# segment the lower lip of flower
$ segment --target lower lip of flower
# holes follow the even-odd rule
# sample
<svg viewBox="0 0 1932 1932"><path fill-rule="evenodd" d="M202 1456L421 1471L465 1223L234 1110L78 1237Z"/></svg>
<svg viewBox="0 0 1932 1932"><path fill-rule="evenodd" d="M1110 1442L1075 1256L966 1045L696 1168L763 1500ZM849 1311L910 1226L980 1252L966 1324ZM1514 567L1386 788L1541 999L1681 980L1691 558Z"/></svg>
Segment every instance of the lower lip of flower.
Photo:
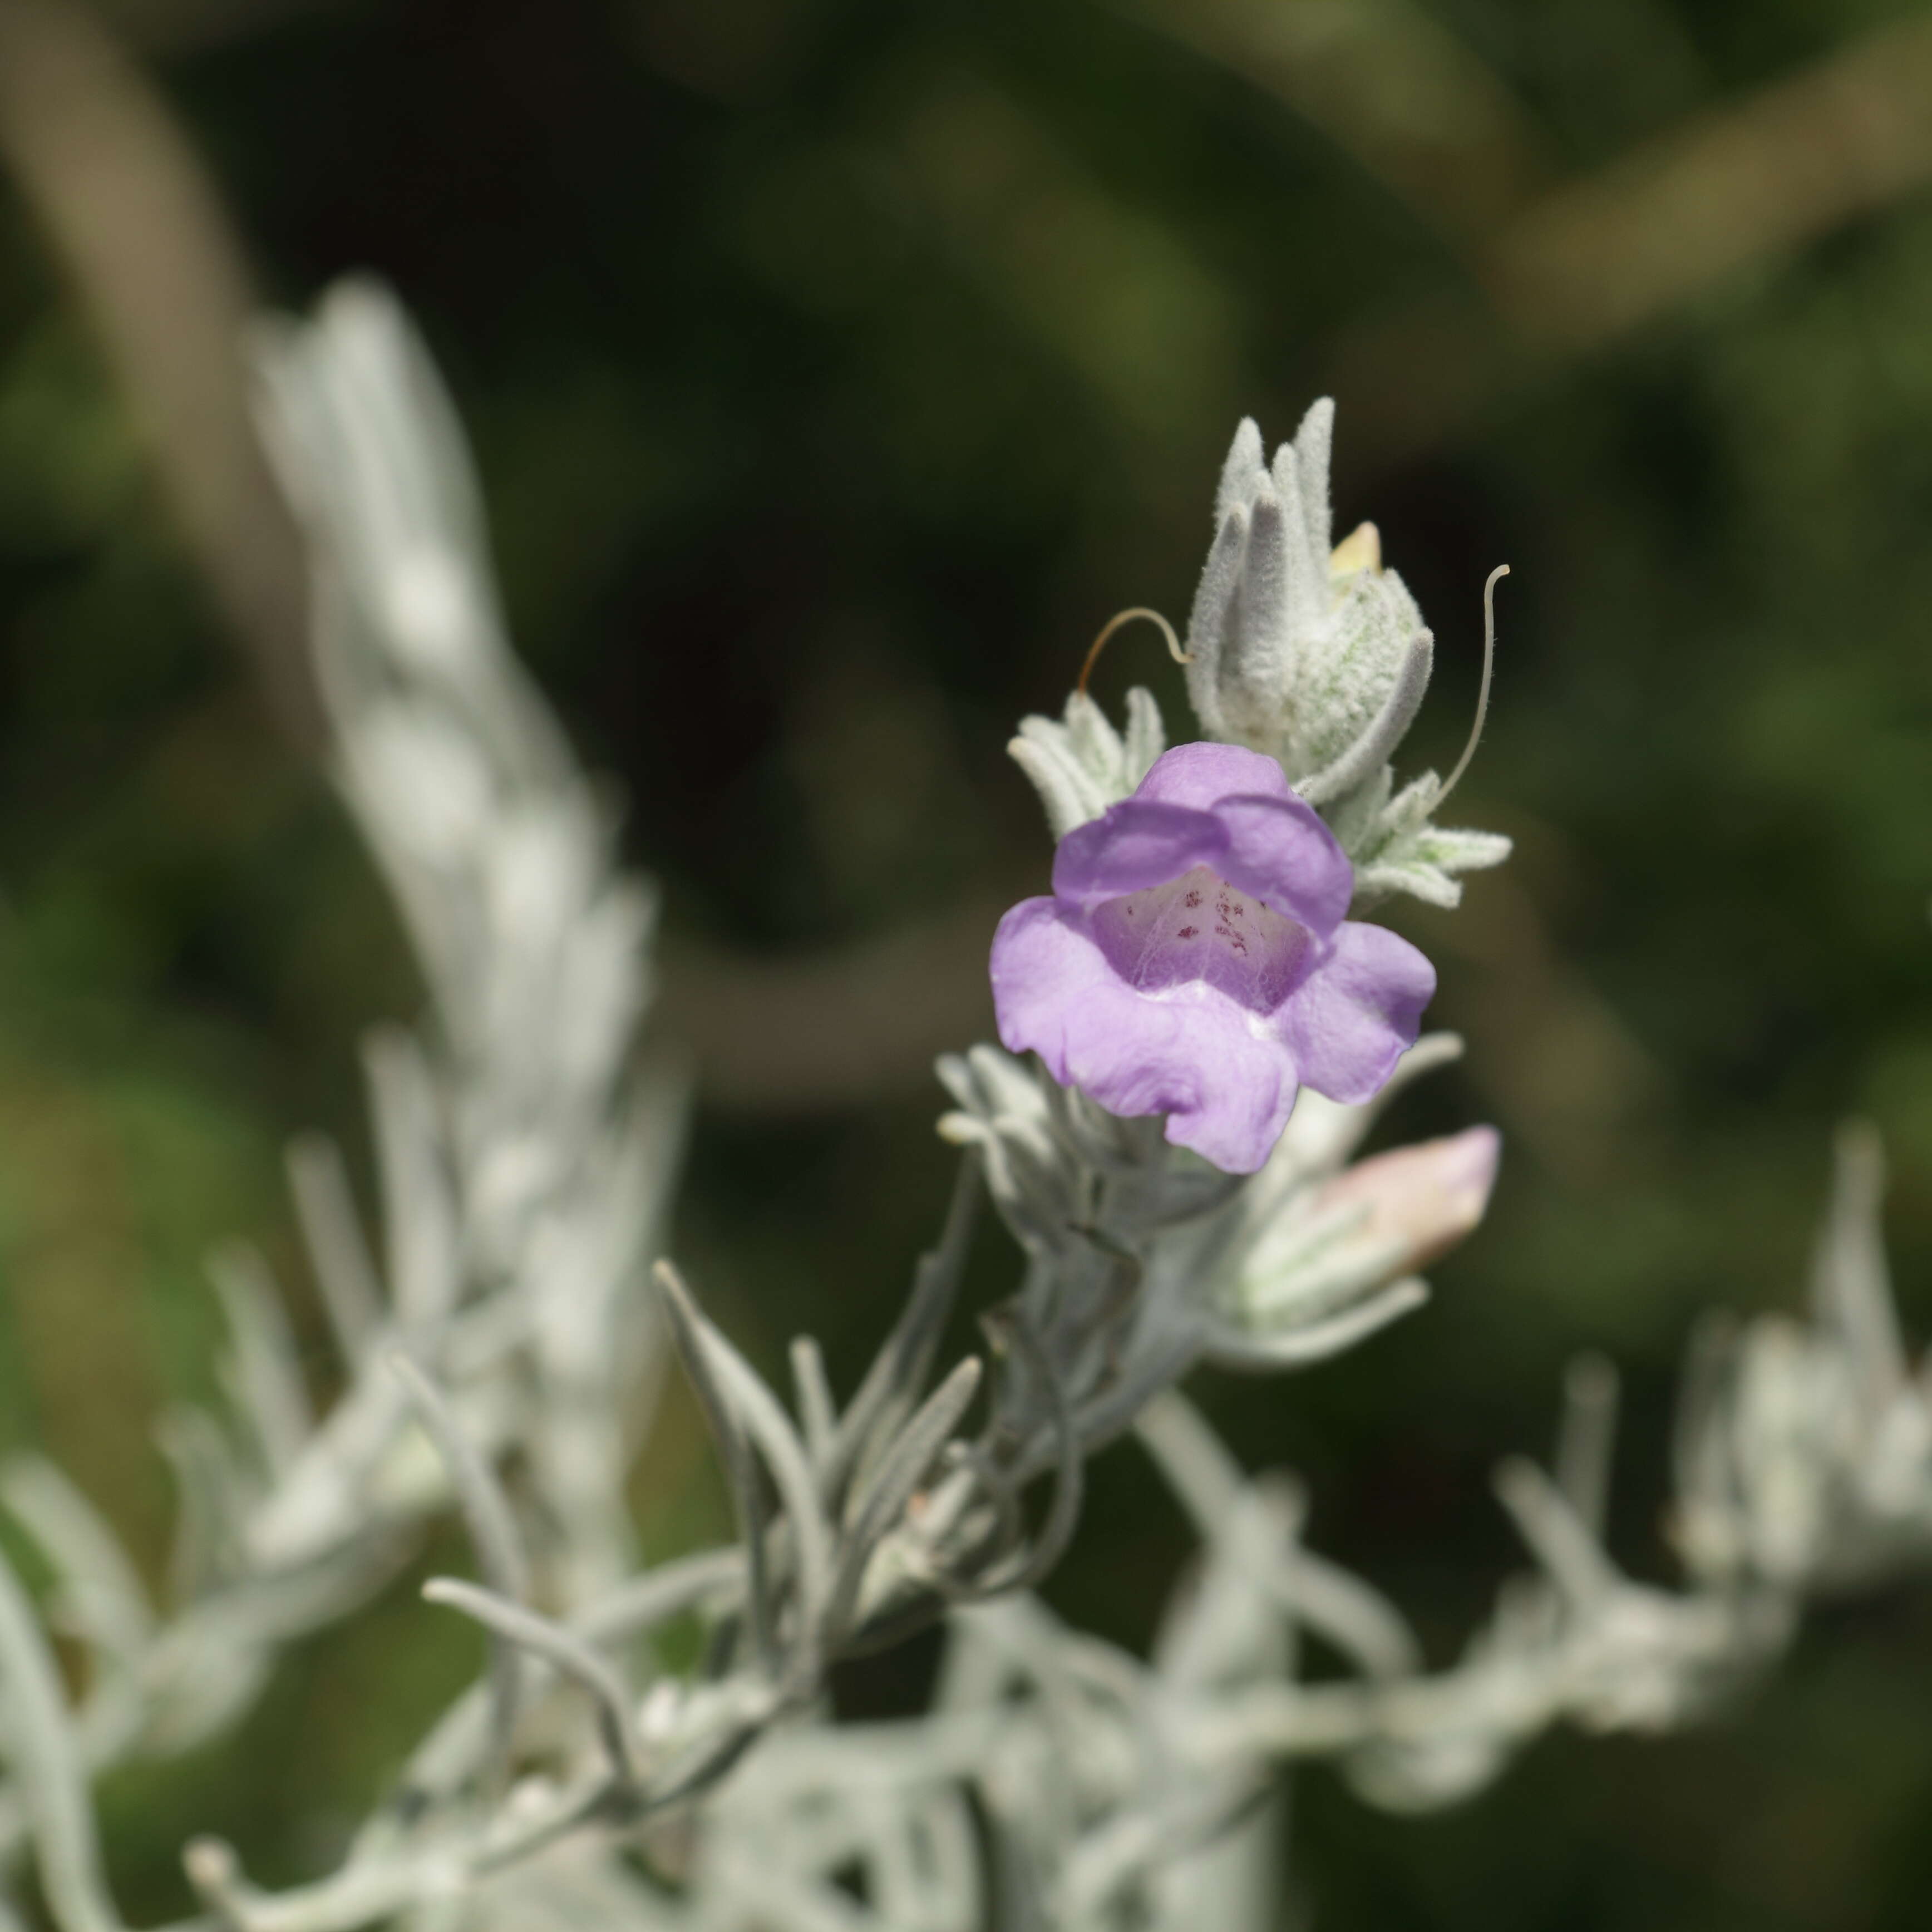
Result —
<svg viewBox="0 0 1932 1932"><path fill-rule="evenodd" d="M1201 865L1171 881L1103 902L1091 914L1090 932L1104 957L1123 979L1143 992L1161 992L1196 983L1205 983L1255 1013L1273 1012L1301 981L1312 963L1312 939L1307 928L1224 881Z"/></svg>

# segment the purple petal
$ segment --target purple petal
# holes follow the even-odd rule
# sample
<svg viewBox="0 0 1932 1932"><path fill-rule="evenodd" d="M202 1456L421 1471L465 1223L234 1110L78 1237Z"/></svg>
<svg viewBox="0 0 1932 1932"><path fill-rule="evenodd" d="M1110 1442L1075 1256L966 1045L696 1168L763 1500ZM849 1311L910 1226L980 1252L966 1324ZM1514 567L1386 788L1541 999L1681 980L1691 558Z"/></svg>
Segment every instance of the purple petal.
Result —
<svg viewBox="0 0 1932 1932"><path fill-rule="evenodd" d="M1220 872L1228 882L1260 899L1270 910L1294 920L1325 938L1334 932L1346 914L1354 890L1353 868L1336 839L1314 809L1299 798L1240 796L1223 799L1213 810L1227 838L1227 852ZM1273 760L1265 761L1279 773Z"/></svg>
<svg viewBox="0 0 1932 1932"><path fill-rule="evenodd" d="M1149 886L1165 884L1200 864L1219 872L1227 849L1228 832L1214 813L1144 800L1136 796L1111 806L1101 818L1074 828L1063 838L1055 854L1053 872L1054 893L1064 903L1083 908Z"/></svg>
<svg viewBox="0 0 1932 1932"><path fill-rule="evenodd" d="M1108 1111L1126 1117L1168 1114L1166 1137L1231 1172L1252 1172L1264 1163L1286 1124L1297 1090L1294 1058L1280 1040L1253 1028L1239 1006L1211 988L1197 984L1157 998L1136 991L1121 980L1086 932L1080 917L1046 898L1024 901L1004 917L993 944L992 976L1000 1040L1010 1052L1036 1052L1057 1082L1080 1089Z"/></svg>
<svg viewBox="0 0 1932 1932"><path fill-rule="evenodd" d="M1198 866L1171 882L1103 902L1084 915L1084 928L1119 977L1145 995L1164 994L1196 981L1214 988L1258 1016L1275 1013L1308 973L1320 964L1327 950L1304 924L1282 916Z"/></svg>
<svg viewBox="0 0 1932 1932"><path fill-rule="evenodd" d="M1193 1045L1215 1069L1206 1096L1192 1106L1170 1108L1164 1136L1171 1144L1190 1148L1224 1172L1237 1174L1256 1172L1265 1164L1286 1126L1298 1091L1294 1062L1275 1042L1257 1039L1240 1020L1238 1010L1211 995L1196 1010L1200 1019Z"/></svg>
<svg viewBox="0 0 1932 1932"><path fill-rule="evenodd" d="M1293 793L1277 760L1240 746L1204 741L1175 746L1158 760L1138 788L1133 800L1209 812L1220 822L1226 839L1226 859L1219 868L1220 877L1326 938L1342 920L1353 891L1353 871L1340 844L1314 809ZM1204 849L1190 862L1214 863ZM1135 881L1138 886L1163 882L1150 876Z"/></svg>
<svg viewBox="0 0 1932 1932"><path fill-rule="evenodd" d="M1336 930L1330 956L1290 995L1276 1022L1307 1084L1329 1098L1348 1103L1366 1100L1385 1084L1400 1055L1416 1040L1421 1012L1436 991L1435 970L1421 952L1393 932L1370 924L1349 921Z"/></svg>
<svg viewBox="0 0 1932 1932"><path fill-rule="evenodd" d="M990 973L1000 1037L1010 1052L1036 1052L1060 1084L1071 1082L1070 1033L1082 1009L1091 1006L1129 1028L1143 998L1122 981L1084 931L1078 914L1070 914L1053 898L1035 897L1021 902L1002 916L992 946Z"/></svg>
<svg viewBox="0 0 1932 1932"><path fill-rule="evenodd" d="M1178 745L1166 752L1148 771L1134 794L1136 798L1210 811L1230 796L1241 795L1286 800L1292 796L1284 772L1276 759L1240 746L1209 741Z"/></svg>

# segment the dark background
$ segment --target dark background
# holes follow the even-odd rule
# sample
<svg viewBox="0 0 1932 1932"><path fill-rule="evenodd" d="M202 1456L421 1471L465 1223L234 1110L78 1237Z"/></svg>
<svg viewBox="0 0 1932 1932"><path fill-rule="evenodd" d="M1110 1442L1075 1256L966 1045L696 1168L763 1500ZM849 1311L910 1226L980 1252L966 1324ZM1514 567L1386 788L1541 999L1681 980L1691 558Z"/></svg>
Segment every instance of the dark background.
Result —
<svg viewBox="0 0 1932 1932"><path fill-rule="evenodd" d="M932 1052L984 1034L983 949L1000 905L1037 887L1047 843L1004 752L1016 719L1058 707L1088 640L1114 610L1186 613L1234 420L1256 413L1272 443L1331 390L1338 400L1338 532L1369 515L1436 630L1441 669L1408 758L1443 767L1474 694L1480 584L1506 560L1497 698L1464 821L1520 842L1454 915L1386 914L1438 958L1466 1067L1401 1103L1410 1134L1492 1118L1508 1143L1487 1226L1436 1271L1433 1304L1339 1364L1200 1393L1250 1460L1300 1470L1318 1543L1389 1588L1440 1663L1516 1558L1487 1489L1498 1455L1546 1444L1564 1361L1585 1346L1623 1365L1630 1412L1619 1552L1639 1574L1670 1574L1658 1518L1675 1358L1698 1310L1796 1306L1834 1123L1862 1114L1892 1154L1889 1221L1909 1328L1932 1328L1932 16L1880 0L128 0L106 16L135 64L122 79L162 118L97 131L106 148L182 139L216 185L231 236L269 298L302 305L336 274L370 268L418 316L474 434L520 646L588 760L631 800L630 851L666 882L668 983L656 1022L697 1060L702 1103L678 1244L728 1319L770 1359L794 1328L848 1375L944 1202ZM116 305L168 248L164 224L77 242L0 83L0 1417L11 1440L50 1447L159 1570L170 1501L152 1420L206 1390L210 1300L199 1258L218 1237L293 1238L278 1189L281 1141L321 1124L362 1147L354 1040L419 996L368 866L207 586L261 554L171 506L164 423ZM1548 1740L1466 1806L1422 1821L1366 1810L1318 1771L1298 1791L1297 1876L1318 1925L1402 1929L1920 1927L1932 1876L1932 1580L1815 1619L1789 1670L1718 1726L1664 1742ZM404 1588L352 1632L305 1647L232 1744L106 1792L130 1909L178 1905L174 1847L192 1830L236 1837L272 1880L327 1858L387 1766L475 1660ZM1130 1450L1102 1460L1082 1541L1050 1594L1070 1614L1144 1642L1185 1544ZM674 1416L637 1496L655 1549L704 1534L716 1493ZM1186 736L1178 677L1147 631L1120 639L1096 689L1145 676ZM192 318L157 296L145 326L164 344Z"/></svg>

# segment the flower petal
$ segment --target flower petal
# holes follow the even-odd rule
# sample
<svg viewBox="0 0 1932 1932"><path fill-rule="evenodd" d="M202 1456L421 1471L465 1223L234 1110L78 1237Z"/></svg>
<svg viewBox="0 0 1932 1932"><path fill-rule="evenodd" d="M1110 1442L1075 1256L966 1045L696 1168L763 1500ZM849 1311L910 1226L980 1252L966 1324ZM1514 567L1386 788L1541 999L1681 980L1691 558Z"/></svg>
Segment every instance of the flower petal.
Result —
<svg viewBox="0 0 1932 1932"><path fill-rule="evenodd" d="M1070 1030L1083 1008L1101 1009L1119 1022L1131 1027L1132 1010L1145 1001L1121 980L1086 932L1078 914L1070 914L1054 898L1036 897L1022 901L1002 916L992 945L990 974L999 1034L1003 1044L1012 1053L1037 1052L1060 1084L1071 1084Z"/></svg>
<svg viewBox="0 0 1932 1932"><path fill-rule="evenodd" d="M1158 759L1136 788L1135 797L1208 812L1231 796L1244 794L1288 800L1292 795L1283 770L1275 758L1238 745L1202 740L1174 746Z"/></svg>
<svg viewBox="0 0 1932 1932"><path fill-rule="evenodd" d="M1054 862L1053 884L1055 896L1066 904L1084 909L1137 890L1168 883L1200 864L1220 872L1227 848L1228 832L1214 814L1171 803L1152 802L1135 796L1112 805L1101 817L1070 830L1060 842Z"/></svg>
<svg viewBox="0 0 1932 1932"><path fill-rule="evenodd" d="M1151 766L1130 802L1139 806L1189 808L1213 816L1221 826L1227 857L1216 868L1227 881L1326 938L1342 919L1353 891L1353 871L1339 843L1313 808L1292 792L1277 760L1240 746L1204 740L1172 748ZM1066 885L1056 866L1055 890L1070 898L1073 880L1096 877L1095 860L1119 833L1096 829L1069 869ZM1184 865L1159 878L1152 874L1151 840L1142 832L1140 848L1147 853L1148 876L1133 878L1132 889L1163 883L1187 868ZM1131 888L1110 884L1106 892L1088 889L1076 893L1084 905ZM1187 863L1217 863L1203 844Z"/></svg>
<svg viewBox="0 0 1932 1932"><path fill-rule="evenodd" d="M1170 1107L1164 1136L1172 1144L1190 1148L1226 1173L1251 1174L1264 1166L1287 1124L1298 1090L1294 1060L1274 1038L1256 1036L1233 1003L1211 992L1193 1008L1186 1043L1196 1055L1195 1066L1204 1075L1206 1092L1193 1106Z"/></svg>
<svg viewBox="0 0 1932 1932"><path fill-rule="evenodd" d="M1354 891L1353 868L1337 840L1314 809L1297 796L1238 796L1222 800L1213 810L1226 838L1226 855L1220 868L1226 881L1261 900L1271 910L1304 925L1324 939L1334 932L1346 912Z"/></svg>
<svg viewBox="0 0 1932 1932"><path fill-rule="evenodd" d="M1256 1030L1239 1006L1210 986L1192 985L1161 998L1137 992L1121 980L1088 935L1078 915L1045 898L1023 902L1004 916L993 944L992 977L1000 1039L1010 1052L1036 1052L1057 1082L1079 1088L1108 1112L1127 1117L1168 1114L1166 1137L1231 1172L1252 1172L1262 1166L1285 1125L1297 1090L1292 1053L1272 1031Z"/></svg>
<svg viewBox="0 0 1932 1932"><path fill-rule="evenodd" d="M1436 974L1427 958L1409 943L1384 928L1348 921L1336 929L1330 956L1292 994L1276 1016L1276 1022L1307 1084L1330 1099L1352 1103L1369 1100L1388 1080L1398 1058L1417 1039L1420 1014L1436 990Z"/></svg>

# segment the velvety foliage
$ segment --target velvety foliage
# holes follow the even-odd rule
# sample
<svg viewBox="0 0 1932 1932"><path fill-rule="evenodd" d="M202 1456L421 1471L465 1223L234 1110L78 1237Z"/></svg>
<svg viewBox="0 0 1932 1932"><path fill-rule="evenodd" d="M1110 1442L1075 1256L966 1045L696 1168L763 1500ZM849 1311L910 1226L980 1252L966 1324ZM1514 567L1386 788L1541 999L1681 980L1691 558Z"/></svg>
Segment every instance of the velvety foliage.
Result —
<svg viewBox="0 0 1932 1932"><path fill-rule="evenodd" d="M1665 1391L1695 1314L1795 1298L1807 1265L1833 1122L1874 1120L1892 1151L1888 1212L1907 1326L1932 1316L1932 217L1910 184L1799 232L1769 223L1624 323L1614 204L1588 240L1612 286L1526 271L1528 213L1598 171L1814 74L1905 14L1823 0L1434 0L1360 16L1359 64L1438 114L1427 140L1381 120L1346 58L1314 79L1221 24L1234 5L512 0L122 10L168 100L212 168L268 292L304 304L327 278L369 267L422 320L477 442L516 634L591 766L622 777L627 854L665 880L665 1036L695 1042L700 1101L682 1246L763 1364L794 1328L823 1338L848 1386L887 1312L853 1286L898 1281L940 1211L950 1155L932 1136L932 1053L991 1030L979 972L998 910L1036 880L1047 842L1004 754L1013 719L1057 709L1100 626L1124 602L1186 610L1212 532L1205 511L1232 424L1286 436L1316 394L1340 405L1337 532L1373 515L1384 552L1436 626L1436 682L1412 742L1446 770L1474 701L1482 582L1506 560L1497 695L1458 820L1517 844L1506 872L1473 877L1453 915L1399 902L1376 913L1424 947L1442 975L1432 1022L1465 1032L1460 1069L1400 1103L1402 1137L1493 1118L1509 1141L1498 1200L1480 1236L1434 1271L1432 1306L1319 1374L1203 1398L1250 1462L1288 1462L1310 1483L1321 1544L1422 1612L1437 1660L1475 1618L1505 1557L1486 1472L1501 1454L1541 1443L1562 1364L1600 1346L1626 1365L1634 1411L1620 1551L1640 1575L1657 1564ZM238 1228L280 1261L295 1238L281 1204L279 1145L319 1123L358 1146L356 1031L419 996L382 895L324 785L266 723L219 620L157 504L140 440L25 206L0 195L0 1274L11 1440L52 1450L159 1567L168 1492L148 1444L154 1415L206 1390L204 1248ZM1721 1725L1672 1742L1551 1744L1468 1808L1424 1823L1390 1819L1316 1771L1299 1784L1300 1876L1330 1926L1754 1931L1916 1924L1929 1856L1932 1599L1908 1590L1829 1618L1778 1682ZM298 1820L356 1812L392 1759L464 1676L446 1619L399 1594L354 1637L291 1659L238 1745L109 1789L137 1915L183 1905L176 1850L206 1826L272 1849L266 1876L311 1870ZM1186 1541L1130 1458L1096 1464L1079 1556L1051 1593L1080 1622L1138 1641ZM723 1499L675 1410L637 1504L649 1547L722 1522ZM1136 677L1182 716L1181 675L1138 634L1116 639L1095 686L1115 711ZM891 1042L855 1070L826 984L858 985ZM843 1686L854 1708L896 1708L920 1688L882 1662Z"/></svg>

